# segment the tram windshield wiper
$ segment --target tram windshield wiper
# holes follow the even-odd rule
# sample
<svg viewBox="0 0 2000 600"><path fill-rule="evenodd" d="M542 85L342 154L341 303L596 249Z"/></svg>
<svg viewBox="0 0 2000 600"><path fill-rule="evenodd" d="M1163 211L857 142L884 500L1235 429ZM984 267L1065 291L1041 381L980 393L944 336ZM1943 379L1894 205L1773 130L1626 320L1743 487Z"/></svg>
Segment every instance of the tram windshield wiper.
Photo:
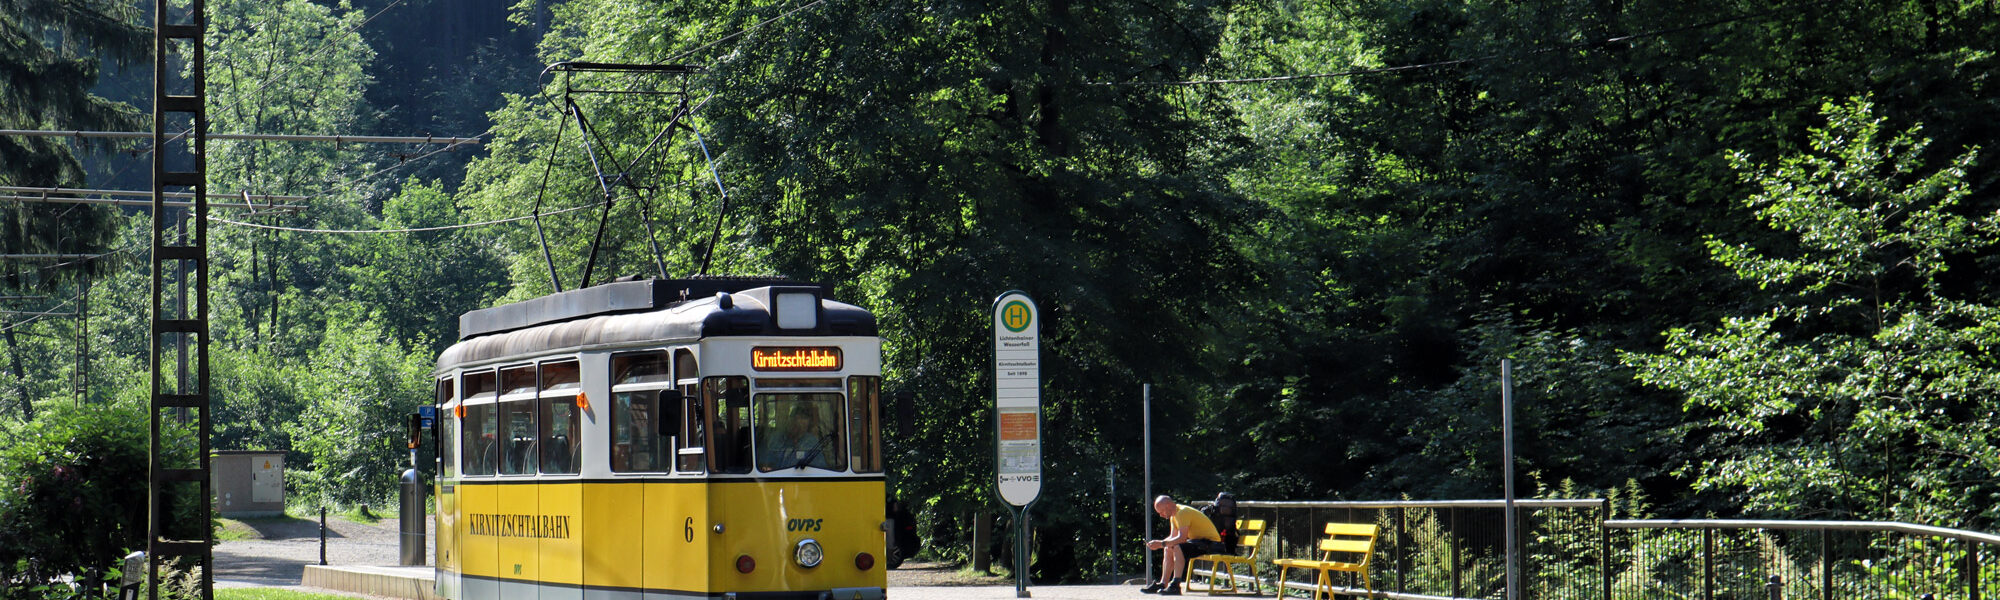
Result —
<svg viewBox="0 0 2000 600"><path fill-rule="evenodd" d="M802 469L808 466L821 455L823 449L826 444L822 441L809 452L804 455L800 459L794 466L795 469Z"/></svg>

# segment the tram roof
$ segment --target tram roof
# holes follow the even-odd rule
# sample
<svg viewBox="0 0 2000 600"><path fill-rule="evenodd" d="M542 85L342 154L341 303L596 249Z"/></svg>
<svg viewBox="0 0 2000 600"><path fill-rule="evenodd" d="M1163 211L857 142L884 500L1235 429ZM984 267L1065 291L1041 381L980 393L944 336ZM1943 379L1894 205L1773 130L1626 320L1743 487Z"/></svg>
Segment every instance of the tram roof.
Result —
<svg viewBox="0 0 2000 600"><path fill-rule="evenodd" d="M766 335L805 336L876 336L876 318L865 309L828 299L830 286L770 278L705 278L697 279L650 279L609 283L466 313L460 317L460 341L440 354L438 368L556 350L659 340L683 340L717 336ZM774 314L778 295L811 294L818 313L808 329L780 329Z"/></svg>

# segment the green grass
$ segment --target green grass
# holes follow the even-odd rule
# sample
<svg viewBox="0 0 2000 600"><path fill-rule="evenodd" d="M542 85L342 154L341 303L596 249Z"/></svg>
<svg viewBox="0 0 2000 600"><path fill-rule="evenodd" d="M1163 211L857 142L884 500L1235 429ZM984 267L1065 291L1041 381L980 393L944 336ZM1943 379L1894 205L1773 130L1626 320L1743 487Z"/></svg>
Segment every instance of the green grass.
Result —
<svg viewBox="0 0 2000 600"><path fill-rule="evenodd" d="M294 590L275 588L225 588L214 590L214 600L353 600L353 597L331 594L302 592Z"/></svg>
<svg viewBox="0 0 2000 600"><path fill-rule="evenodd" d="M338 513L339 516L353 522L372 525L385 518L392 518L396 516L393 512L389 512L370 506L368 514L363 514L359 506Z"/></svg>
<svg viewBox="0 0 2000 600"><path fill-rule="evenodd" d="M248 539L259 539L256 530L239 520L224 518L215 518L218 527L214 532L216 542L238 541Z"/></svg>

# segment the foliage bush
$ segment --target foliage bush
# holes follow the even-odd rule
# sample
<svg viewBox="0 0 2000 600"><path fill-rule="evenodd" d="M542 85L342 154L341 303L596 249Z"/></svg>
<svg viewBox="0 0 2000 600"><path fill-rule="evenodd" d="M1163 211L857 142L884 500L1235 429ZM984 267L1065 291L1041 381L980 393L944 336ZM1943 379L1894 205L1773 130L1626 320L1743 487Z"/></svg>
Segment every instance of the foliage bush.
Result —
<svg viewBox="0 0 2000 600"><path fill-rule="evenodd" d="M0 539L0 592L7 596L61 597L74 590L43 587L61 578L72 578L83 590L116 577L114 566L131 549L145 546L148 467L147 419L143 411L127 404L47 412L34 422L9 426L0 451ZM199 536L201 524L189 518L195 507L187 502L176 502L168 535L185 539ZM161 434L164 440L184 440L169 449L169 454L192 462L192 434L169 429Z"/></svg>
<svg viewBox="0 0 2000 600"><path fill-rule="evenodd" d="M404 437L405 417L431 398L430 359L426 351L408 351L370 322L337 315L320 350L300 372L305 409L286 424L294 449L310 457L309 473L297 473L288 479L293 495L341 505L350 505L392 497L402 472L409 463Z"/></svg>

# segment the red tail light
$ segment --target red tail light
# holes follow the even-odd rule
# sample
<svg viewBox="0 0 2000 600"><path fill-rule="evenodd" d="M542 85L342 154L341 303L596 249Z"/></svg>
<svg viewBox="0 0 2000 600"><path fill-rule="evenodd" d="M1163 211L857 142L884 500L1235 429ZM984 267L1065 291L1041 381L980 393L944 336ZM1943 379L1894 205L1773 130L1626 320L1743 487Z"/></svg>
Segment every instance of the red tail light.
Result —
<svg viewBox="0 0 2000 600"><path fill-rule="evenodd" d="M862 552L857 555L854 562L857 569L863 571L868 571L875 565L875 559L870 553Z"/></svg>
<svg viewBox="0 0 2000 600"><path fill-rule="evenodd" d="M736 569L741 573L747 574L752 572L755 568L755 561L749 555L740 555L736 562Z"/></svg>

